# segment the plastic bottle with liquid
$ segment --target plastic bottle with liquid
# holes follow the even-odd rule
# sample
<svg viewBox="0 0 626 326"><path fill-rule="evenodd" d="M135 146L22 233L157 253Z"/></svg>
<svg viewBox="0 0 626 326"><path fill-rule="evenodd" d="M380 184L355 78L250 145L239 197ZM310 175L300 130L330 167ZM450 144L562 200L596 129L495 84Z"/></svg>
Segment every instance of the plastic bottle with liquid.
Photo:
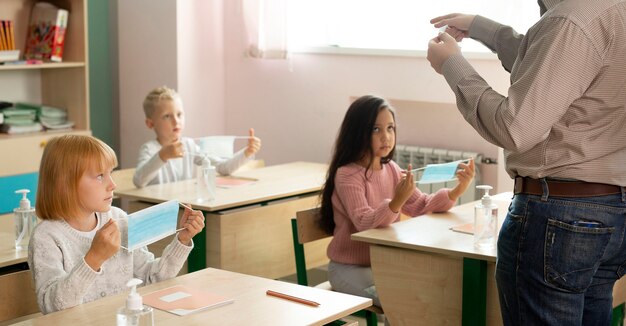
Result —
<svg viewBox="0 0 626 326"><path fill-rule="evenodd" d="M485 192L481 199L480 203L476 204L475 209L474 234L474 246L478 249L490 249L495 247L497 238L498 220L497 222L498 214L498 206L493 203L491 198L489 195L489 191L493 188L488 185L480 185L475 187Z"/></svg>
<svg viewBox="0 0 626 326"><path fill-rule="evenodd" d="M148 306L143 305L142 297L136 292L136 286L143 282L139 279L133 278L125 284L132 289L126 300L126 305L118 309L117 314L117 326L150 326L154 325L153 308Z"/></svg>
<svg viewBox="0 0 626 326"><path fill-rule="evenodd" d="M31 191L27 189L21 189L14 192L17 194L22 194L22 199L20 200L19 207L14 209L15 241L15 248L19 250L27 250L31 234L37 223L37 217L35 213L35 208L31 206L30 202L26 195Z"/></svg>
<svg viewBox="0 0 626 326"><path fill-rule="evenodd" d="M202 160L202 164L198 166L196 187L197 189L197 197L196 201L200 203L211 201L215 199L216 191L216 168L212 166L210 160L206 157Z"/></svg>

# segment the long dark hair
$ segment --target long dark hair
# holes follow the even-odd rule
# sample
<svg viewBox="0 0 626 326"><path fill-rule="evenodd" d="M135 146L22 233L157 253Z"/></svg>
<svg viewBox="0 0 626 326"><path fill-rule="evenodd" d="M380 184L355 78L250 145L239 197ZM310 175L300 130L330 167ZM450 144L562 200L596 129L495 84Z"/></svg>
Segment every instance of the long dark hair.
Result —
<svg viewBox="0 0 626 326"><path fill-rule="evenodd" d="M348 109L345 115L334 146L331 162L326 177L326 181L321 194L321 203L319 223L322 228L329 234L333 234L335 226L332 202L332 196L335 189L335 177L339 167L355 162L367 160L367 167L365 171L366 177L374 157L371 146L373 129L379 112L385 109L390 110L395 121L395 112L388 102L382 98L370 95L366 95L359 98L352 103ZM395 142L391 151L386 157L381 158L381 164L385 164L392 160L395 150Z"/></svg>

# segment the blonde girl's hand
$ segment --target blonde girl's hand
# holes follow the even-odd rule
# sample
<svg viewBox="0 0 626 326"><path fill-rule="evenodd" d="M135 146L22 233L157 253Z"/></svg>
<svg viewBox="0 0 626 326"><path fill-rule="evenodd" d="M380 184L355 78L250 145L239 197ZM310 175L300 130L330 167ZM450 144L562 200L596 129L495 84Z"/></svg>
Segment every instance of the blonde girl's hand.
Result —
<svg viewBox="0 0 626 326"><path fill-rule="evenodd" d="M191 239L203 229L205 225L205 218L202 212L198 210L194 210L186 208L179 221L179 228L185 228L178 233L178 238L181 243L188 246L191 244ZM190 205L187 206L191 207Z"/></svg>
<svg viewBox="0 0 626 326"><path fill-rule="evenodd" d="M119 251L121 239L119 228L116 220L110 219L102 228L97 231L91 244L91 246L84 258L86 263L95 271L99 271L103 263Z"/></svg>
<svg viewBox="0 0 626 326"><path fill-rule="evenodd" d="M160 155L161 160L165 162L170 159L183 157L184 153L183 143L179 140L181 139L176 139L170 144L163 146L159 152L159 157Z"/></svg>
<svg viewBox="0 0 626 326"><path fill-rule="evenodd" d="M414 193L415 189L415 185L414 176L412 172L412 166L413 165L409 164L406 171L402 171L402 176L400 182L396 185L394 197L389 204L390 209L394 212L399 212L403 206L410 196Z"/></svg>
<svg viewBox="0 0 626 326"><path fill-rule="evenodd" d="M259 151L261 147L261 142L260 138L254 136L254 129L250 127L249 131L249 135L248 142L244 155L247 157L249 157L253 155Z"/></svg>
<svg viewBox="0 0 626 326"><path fill-rule="evenodd" d="M469 29L474 20L477 15L472 15L456 13L449 14L437 17L430 20L430 23L434 25L435 28L440 28L447 25L445 32L452 36L458 43L464 38L468 37L469 33Z"/></svg>
<svg viewBox="0 0 626 326"><path fill-rule="evenodd" d="M468 164L460 163L457 170L456 176L458 180L458 185L449 191L449 198L454 201L455 201L467 190L473 179L475 175L475 163L473 159L470 159Z"/></svg>

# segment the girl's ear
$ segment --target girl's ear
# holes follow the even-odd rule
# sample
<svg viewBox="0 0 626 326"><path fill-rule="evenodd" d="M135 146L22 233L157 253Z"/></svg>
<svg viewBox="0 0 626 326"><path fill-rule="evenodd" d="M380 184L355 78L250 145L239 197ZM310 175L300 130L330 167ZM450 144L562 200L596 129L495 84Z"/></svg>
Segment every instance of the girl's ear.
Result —
<svg viewBox="0 0 626 326"><path fill-rule="evenodd" d="M145 119L146 126L150 129L152 129L154 127L154 123L153 123L152 119L148 118Z"/></svg>

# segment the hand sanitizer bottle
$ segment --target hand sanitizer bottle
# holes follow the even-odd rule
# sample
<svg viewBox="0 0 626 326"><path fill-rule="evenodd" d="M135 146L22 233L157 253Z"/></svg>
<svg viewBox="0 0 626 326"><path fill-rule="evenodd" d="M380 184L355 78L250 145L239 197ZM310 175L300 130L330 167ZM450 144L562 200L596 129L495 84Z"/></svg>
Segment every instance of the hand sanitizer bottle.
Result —
<svg viewBox="0 0 626 326"><path fill-rule="evenodd" d="M31 190L25 189L14 191L18 194L22 194L22 198L20 201L19 207L14 209L15 240L15 248L19 250L27 250L30 237L34 228L37 223L37 218L35 213L35 209L31 206L27 196L30 191Z"/></svg>
<svg viewBox="0 0 626 326"><path fill-rule="evenodd" d="M212 166L210 160L206 157L202 159L202 163L197 172L197 197L196 201L200 203L205 202L211 201L215 199L216 189L216 168Z"/></svg>
<svg viewBox="0 0 626 326"><path fill-rule="evenodd" d="M127 298L125 307L118 308L117 317L117 326L152 326L154 323L153 314L153 310L151 307L143 305L141 296L136 291L136 286L143 282L139 279L134 278L127 282L126 286L131 287L131 291Z"/></svg>
<svg viewBox="0 0 626 326"><path fill-rule="evenodd" d="M490 249L495 246L497 238L497 230L498 226L497 219L497 205L493 204L490 196L489 195L489 191L493 188L488 185L480 185L475 188L477 188L484 191L484 195L481 199L480 203L476 204L475 209L474 234L474 246L478 249Z"/></svg>

